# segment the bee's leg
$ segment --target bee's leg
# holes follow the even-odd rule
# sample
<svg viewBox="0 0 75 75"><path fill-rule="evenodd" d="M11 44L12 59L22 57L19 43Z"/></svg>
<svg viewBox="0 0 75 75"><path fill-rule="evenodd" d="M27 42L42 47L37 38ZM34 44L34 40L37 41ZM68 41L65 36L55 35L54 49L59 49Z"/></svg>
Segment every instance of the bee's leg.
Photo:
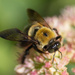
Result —
<svg viewBox="0 0 75 75"><path fill-rule="evenodd" d="M53 29L56 33L58 36L57 35L56 39L60 39L61 42L62 38L59 34L56 28L53 28Z"/></svg>
<svg viewBox="0 0 75 75"><path fill-rule="evenodd" d="M58 36L59 34L56 28L53 28L53 29L56 33Z"/></svg>
<svg viewBox="0 0 75 75"><path fill-rule="evenodd" d="M62 58L62 53L58 50L59 51L61 55L61 60Z"/></svg>
<svg viewBox="0 0 75 75"><path fill-rule="evenodd" d="M54 61L55 53L57 52L54 52L53 59L52 60L52 64Z"/></svg>
<svg viewBox="0 0 75 75"><path fill-rule="evenodd" d="M61 42L62 38L60 35L55 38L56 40L60 39Z"/></svg>
<svg viewBox="0 0 75 75"><path fill-rule="evenodd" d="M24 55L23 55L21 63L24 64L24 61L26 57L29 53L29 51L32 47L32 45L30 46L24 51Z"/></svg>
<svg viewBox="0 0 75 75"><path fill-rule="evenodd" d="M40 53L44 53L44 52L39 50L35 44L33 44L33 48Z"/></svg>

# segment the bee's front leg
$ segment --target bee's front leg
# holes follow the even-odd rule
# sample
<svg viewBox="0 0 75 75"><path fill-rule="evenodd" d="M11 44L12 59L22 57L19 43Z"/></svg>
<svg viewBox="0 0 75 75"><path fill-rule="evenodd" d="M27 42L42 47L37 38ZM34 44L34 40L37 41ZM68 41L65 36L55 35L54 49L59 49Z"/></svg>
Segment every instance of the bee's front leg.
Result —
<svg viewBox="0 0 75 75"><path fill-rule="evenodd" d="M53 28L53 29L56 33L58 36L59 34L56 28Z"/></svg>
<svg viewBox="0 0 75 75"><path fill-rule="evenodd" d="M62 38L60 35L55 38L57 41L59 39L61 42Z"/></svg>
<svg viewBox="0 0 75 75"><path fill-rule="evenodd" d="M52 60L52 64L54 61L55 53L54 51L53 59Z"/></svg>
<svg viewBox="0 0 75 75"><path fill-rule="evenodd" d="M60 39L61 42L62 38L59 34L56 28L53 28L53 29L56 33L58 36L57 35L56 40L59 39Z"/></svg>

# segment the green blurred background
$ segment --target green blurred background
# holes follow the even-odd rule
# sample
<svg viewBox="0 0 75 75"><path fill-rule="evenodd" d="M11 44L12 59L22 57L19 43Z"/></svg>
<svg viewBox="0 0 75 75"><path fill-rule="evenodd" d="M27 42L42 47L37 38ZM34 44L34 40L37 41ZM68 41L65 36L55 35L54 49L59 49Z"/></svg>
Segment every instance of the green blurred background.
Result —
<svg viewBox="0 0 75 75"><path fill-rule="evenodd" d="M35 10L39 13L40 13L41 16L45 17L49 16L58 15L60 14L60 10L66 6L73 5L75 5L75 0L0 0L0 31L11 28L19 28L21 31L24 27L24 26L28 24L27 19L28 19L26 10L27 8L31 8ZM15 47L15 42L8 41L1 38L0 39L0 75L16 75L15 70L14 72L14 67L15 67L17 63L16 58L17 60L16 56L17 52L16 54L17 51ZM72 68L68 66L69 69L67 70L70 71L70 68ZM73 75L71 72L70 75ZM73 64L69 64L72 65L73 67Z"/></svg>

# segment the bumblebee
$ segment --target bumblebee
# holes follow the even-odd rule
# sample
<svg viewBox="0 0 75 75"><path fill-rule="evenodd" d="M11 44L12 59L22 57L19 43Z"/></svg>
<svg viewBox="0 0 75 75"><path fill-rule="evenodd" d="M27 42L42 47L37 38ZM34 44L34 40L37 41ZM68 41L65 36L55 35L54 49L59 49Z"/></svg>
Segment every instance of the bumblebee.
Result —
<svg viewBox="0 0 75 75"><path fill-rule="evenodd" d="M41 16L35 11L31 9L27 9L27 12L29 17L30 23L31 25L27 28L23 31L25 32L21 32L19 29L15 28L5 30L1 32L0 33L0 37L6 39L7 40L16 41L22 43L20 45L25 47L29 45L29 47L24 51L24 55L23 55L21 63L24 64L24 61L26 57L29 53L29 51L32 47L33 48L40 53L46 53L47 50L49 54L50 53L53 53L54 51L53 60L54 61L55 52L58 51L62 54L59 50L60 46L61 48L61 42L60 44L61 40L61 34L60 36L56 28L51 28Z"/></svg>

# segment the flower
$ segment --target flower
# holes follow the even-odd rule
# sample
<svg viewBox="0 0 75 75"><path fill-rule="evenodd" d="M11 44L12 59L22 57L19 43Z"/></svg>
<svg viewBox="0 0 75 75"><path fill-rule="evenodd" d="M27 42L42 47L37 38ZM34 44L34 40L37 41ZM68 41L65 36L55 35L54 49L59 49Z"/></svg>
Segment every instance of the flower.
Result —
<svg viewBox="0 0 75 75"><path fill-rule="evenodd" d="M63 9L61 13L63 14L61 14L66 21L68 20L68 22L69 22L73 25L75 26L75 6L68 6L64 9Z"/></svg>
<svg viewBox="0 0 75 75"><path fill-rule="evenodd" d="M32 54L34 55L32 59L32 57L26 58L24 65L18 65L15 70L17 70L15 71L21 74L30 75L41 75L39 74L48 75L53 75L55 73L57 74L55 75L60 74L58 75L62 74L63 71L67 71L67 68L64 66L67 65L69 63L70 59L70 57L69 59L67 54L66 56L64 55L61 60L60 55L61 54L57 51L54 59L54 63L52 63L54 53L42 54L39 53L35 51L36 55L36 57L34 53ZM64 50L66 55L66 48L63 47L61 48L60 49L61 52L63 48L63 52ZM23 70L22 71L22 72L19 71Z"/></svg>
<svg viewBox="0 0 75 75"><path fill-rule="evenodd" d="M48 68L52 66L50 62L46 62L45 65L46 68Z"/></svg>
<svg viewBox="0 0 75 75"><path fill-rule="evenodd" d="M63 70L62 75L70 75L65 71L64 72Z"/></svg>
<svg viewBox="0 0 75 75"><path fill-rule="evenodd" d="M72 68L72 72L75 73L75 68Z"/></svg>
<svg viewBox="0 0 75 75"><path fill-rule="evenodd" d="M23 67L20 63L19 65L17 65L15 69L17 73L23 73L25 69L24 66Z"/></svg>
<svg viewBox="0 0 75 75"><path fill-rule="evenodd" d="M62 11L61 15L58 17L57 16L49 17L45 18L46 22L51 26L49 27L55 28L57 29L59 33L62 37L61 45L62 45L60 49L59 50L59 51L56 51L54 59L54 62L52 63L54 53L49 53L43 54L42 52L41 54L37 52L32 49L31 51L35 51L34 52L34 53L32 52L32 54L28 56L25 60L24 64L23 65L21 64L17 65L15 69L16 72L22 75L69 75L68 71L67 73L67 69L66 65L68 65L70 61L75 62L75 7L69 7L69 6L63 10ZM61 56L60 51L62 53L62 59ZM75 71L74 71L75 69L73 69L72 70L74 73Z"/></svg>
<svg viewBox="0 0 75 75"><path fill-rule="evenodd" d="M38 75L37 72L38 71L33 71L29 74L32 75Z"/></svg>

